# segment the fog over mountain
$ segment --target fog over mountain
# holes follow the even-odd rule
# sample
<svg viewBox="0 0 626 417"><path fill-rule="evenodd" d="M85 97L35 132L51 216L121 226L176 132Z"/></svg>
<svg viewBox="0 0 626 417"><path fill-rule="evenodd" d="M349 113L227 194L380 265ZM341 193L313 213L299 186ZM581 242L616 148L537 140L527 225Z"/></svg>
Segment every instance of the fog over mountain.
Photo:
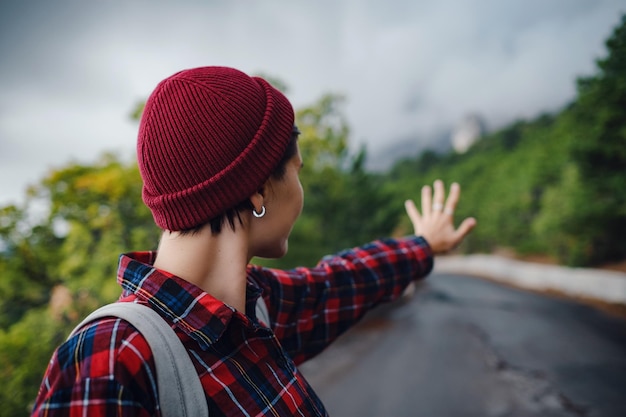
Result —
<svg viewBox="0 0 626 417"><path fill-rule="evenodd" d="M90 2L33 0L0 3L0 171L0 204L20 201L27 184L37 182L48 170L74 159L89 162L106 149L133 158L137 126L127 116L136 103L146 97L161 79L181 69L204 65L228 65L250 73L264 73L282 80L290 87L289 96L297 108L309 104L327 92L344 94L354 148L366 143L371 157L406 153L401 144L411 142L416 152L426 147L442 147L442 141L467 114L480 114L490 129L561 108L575 96L575 78L594 71L594 60L604 55L604 42L626 9L623 0L513 0L505 2L490 0L388 0L324 0L313 2L266 1L262 2L189 1L176 3L160 0Z"/></svg>

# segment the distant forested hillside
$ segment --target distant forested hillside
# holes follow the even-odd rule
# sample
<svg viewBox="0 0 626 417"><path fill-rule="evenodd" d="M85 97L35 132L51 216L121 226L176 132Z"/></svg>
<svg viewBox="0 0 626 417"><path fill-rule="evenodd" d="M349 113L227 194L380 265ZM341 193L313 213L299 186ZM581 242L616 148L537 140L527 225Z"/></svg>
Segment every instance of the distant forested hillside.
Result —
<svg viewBox="0 0 626 417"><path fill-rule="evenodd" d="M521 253L546 253L564 264L576 266L593 266L626 258L626 160L626 27L623 21L606 43L609 55L597 63L597 74L578 80L578 95L574 102L558 114L542 116L533 121L520 121L480 140L464 155L451 154L442 155L427 151L416 159L399 161L386 176L385 184L398 196L408 195L423 183L440 177L447 182L457 181L462 184L463 194L458 216L474 215L480 223L464 247L465 251L490 251L499 247L509 247Z"/></svg>

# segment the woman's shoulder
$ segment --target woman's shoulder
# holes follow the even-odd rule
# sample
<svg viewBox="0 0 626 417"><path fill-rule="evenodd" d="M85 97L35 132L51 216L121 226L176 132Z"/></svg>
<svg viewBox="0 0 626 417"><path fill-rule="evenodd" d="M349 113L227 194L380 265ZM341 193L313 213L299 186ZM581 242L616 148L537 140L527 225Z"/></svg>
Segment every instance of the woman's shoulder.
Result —
<svg viewBox="0 0 626 417"><path fill-rule="evenodd" d="M80 328L58 348L56 356L60 368L72 367L85 377L93 378L100 377L120 377L126 372L136 372L143 366L153 366L152 352L146 340L134 326L121 318L113 317L105 317L91 321Z"/></svg>
<svg viewBox="0 0 626 417"><path fill-rule="evenodd" d="M149 347L142 335L129 323L119 318L107 317L92 321L81 327L56 350L48 367L33 409L33 415L110 415L121 407L128 410L129 414L138 415L137 410L147 410L151 414L155 409L157 388L154 378L154 365ZM79 402L73 400L81 397Z"/></svg>

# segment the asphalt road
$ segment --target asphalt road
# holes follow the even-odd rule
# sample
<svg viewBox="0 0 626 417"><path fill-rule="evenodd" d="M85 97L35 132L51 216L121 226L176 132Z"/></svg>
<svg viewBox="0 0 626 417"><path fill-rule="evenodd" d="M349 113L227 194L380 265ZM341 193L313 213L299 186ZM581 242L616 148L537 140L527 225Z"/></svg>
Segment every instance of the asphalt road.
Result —
<svg viewBox="0 0 626 417"><path fill-rule="evenodd" d="M435 273L420 285L412 298L377 309L361 323L343 336L322 354L300 367L323 400L332 417L469 416L517 416L521 417L584 416L626 416L626 321L588 306L505 287L481 279Z"/></svg>

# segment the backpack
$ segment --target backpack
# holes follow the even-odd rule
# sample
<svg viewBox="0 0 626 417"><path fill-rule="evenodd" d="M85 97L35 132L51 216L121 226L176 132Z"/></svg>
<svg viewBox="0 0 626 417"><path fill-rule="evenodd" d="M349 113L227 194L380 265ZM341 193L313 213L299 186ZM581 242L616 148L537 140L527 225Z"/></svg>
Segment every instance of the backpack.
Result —
<svg viewBox="0 0 626 417"><path fill-rule="evenodd" d="M75 327L69 337L71 337L82 327L93 320L106 317L117 317L126 321L135 327L147 341L153 353L156 369L159 400L160 407L163 417L205 417L209 415L205 395L196 371L186 350L175 332L159 314L146 305L128 302L116 302L101 307L90 314L79 324ZM266 324L270 323L267 307L263 299L259 297L256 306L256 316Z"/></svg>

